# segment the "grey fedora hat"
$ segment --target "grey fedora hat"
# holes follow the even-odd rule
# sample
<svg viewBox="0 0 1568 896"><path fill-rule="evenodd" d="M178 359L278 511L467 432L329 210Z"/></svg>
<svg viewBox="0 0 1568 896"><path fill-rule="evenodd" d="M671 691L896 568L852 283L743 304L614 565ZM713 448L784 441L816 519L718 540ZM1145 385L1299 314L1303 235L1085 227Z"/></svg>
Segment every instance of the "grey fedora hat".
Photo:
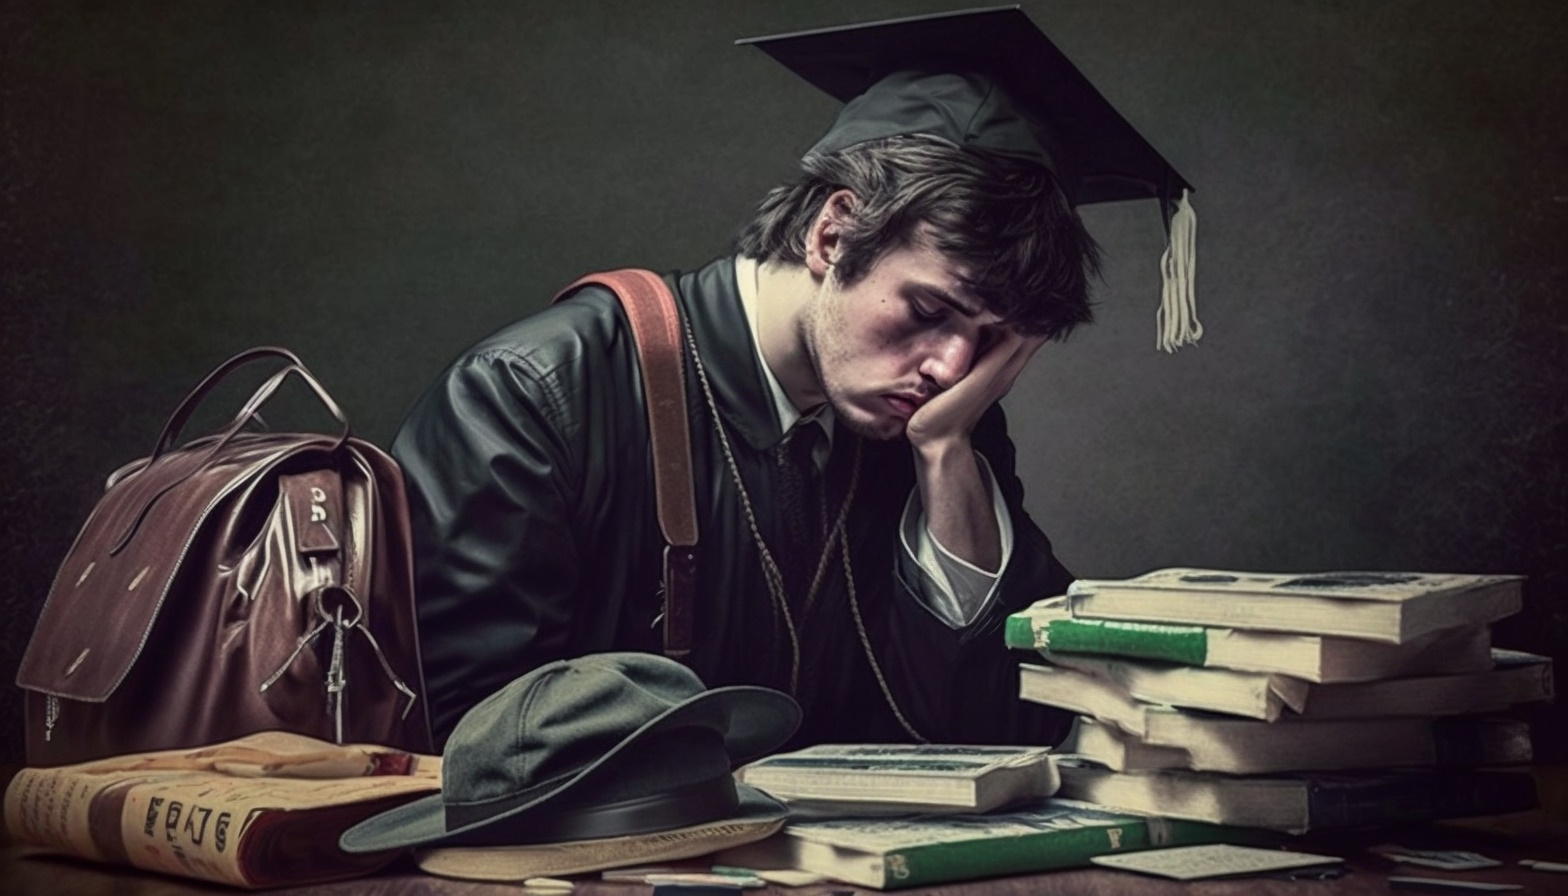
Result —
<svg viewBox="0 0 1568 896"><path fill-rule="evenodd" d="M375 815L347 830L339 840L344 852L359 853L407 847L500 846L602 839L700 826L719 820L783 820L788 809L761 792L733 780L732 766L778 748L798 727L801 709L788 695L763 687L737 686L707 689L693 671L665 657L642 653L604 653L550 663L520 677L476 705L458 722L443 751L441 792Z"/></svg>

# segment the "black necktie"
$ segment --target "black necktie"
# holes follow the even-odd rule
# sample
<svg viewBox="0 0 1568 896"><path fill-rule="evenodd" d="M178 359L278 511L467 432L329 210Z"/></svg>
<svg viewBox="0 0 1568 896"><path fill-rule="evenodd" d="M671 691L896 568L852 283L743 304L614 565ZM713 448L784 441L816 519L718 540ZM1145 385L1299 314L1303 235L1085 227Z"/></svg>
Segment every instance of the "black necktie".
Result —
<svg viewBox="0 0 1568 896"><path fill-rule="evenodd" d="M820 424L814 420L800 420L774 452L778 473L778 506L785 542L775 552L784 580L787 598L798 613L803 611L811 581L823 547L818 472L812 455L825 435Z"/></svg>

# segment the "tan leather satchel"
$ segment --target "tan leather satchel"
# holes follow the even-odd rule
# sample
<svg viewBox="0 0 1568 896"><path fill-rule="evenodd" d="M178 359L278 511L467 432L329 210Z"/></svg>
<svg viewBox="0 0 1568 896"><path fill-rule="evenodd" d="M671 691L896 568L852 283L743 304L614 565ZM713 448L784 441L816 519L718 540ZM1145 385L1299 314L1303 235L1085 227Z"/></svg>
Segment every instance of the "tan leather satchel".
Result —
<svg viewBox="0 0 1568 896"><path fill-rule="evenodd" d="M409 520L401 472L389 454L351 435L343 412L293 353L264 346L240 353L218 367L193 389L168 420L151 454L114 473L57 574L20 666L17 682L25 690L27 762L37 766L72 763L108 755L207 744L266 729L288 730L336 742L374 742L421 752L431 752L414 613ZM221 432L174 447L176 437L195 408L219 382L241 366L267 359L284 362ZM246 425L289 377L302 378L342 426L335 434L254 432Z"/></svg>

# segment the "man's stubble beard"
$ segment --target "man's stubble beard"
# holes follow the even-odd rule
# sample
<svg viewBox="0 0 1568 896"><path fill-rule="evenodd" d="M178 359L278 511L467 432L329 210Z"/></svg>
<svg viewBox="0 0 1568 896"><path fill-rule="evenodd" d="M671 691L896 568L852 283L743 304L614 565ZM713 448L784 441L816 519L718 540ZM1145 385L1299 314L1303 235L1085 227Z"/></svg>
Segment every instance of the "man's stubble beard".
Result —
<svg viewBox="0 0 1568 896"><path fill-rule="evenodd" d="M842 332L842 300L835 272L830 270L813 301L811 309L802 321L800 336L817 382L838 423L857 435L872 441L892 441L904 439L906 427L899 427L893 433L878 429L860 421L853 414L854 409L840 398L843 393L825 372L832 362L848 360L853 354L835 342L834 334Z"/></svg>

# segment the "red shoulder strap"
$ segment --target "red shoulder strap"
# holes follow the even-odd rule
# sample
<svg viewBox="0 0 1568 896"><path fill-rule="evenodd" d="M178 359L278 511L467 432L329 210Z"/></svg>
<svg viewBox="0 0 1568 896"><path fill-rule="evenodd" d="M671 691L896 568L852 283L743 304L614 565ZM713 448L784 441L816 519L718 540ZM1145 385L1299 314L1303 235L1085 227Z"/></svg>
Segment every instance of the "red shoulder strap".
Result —
<svg viewBox="0 0 1568 896"><path fill-rule="evenodd" d="M648 270L622 269L586 275L571 283L554 298L555 302L589 284L609 288L620 300L630 322L642 374L652 452L658 521L667 544L664 559L664 640L666 656L681 658L691 651L693 636L692 597L695 590L695 548L698 538L684 374L680 315L673 292L663 278Z"/></svg>

